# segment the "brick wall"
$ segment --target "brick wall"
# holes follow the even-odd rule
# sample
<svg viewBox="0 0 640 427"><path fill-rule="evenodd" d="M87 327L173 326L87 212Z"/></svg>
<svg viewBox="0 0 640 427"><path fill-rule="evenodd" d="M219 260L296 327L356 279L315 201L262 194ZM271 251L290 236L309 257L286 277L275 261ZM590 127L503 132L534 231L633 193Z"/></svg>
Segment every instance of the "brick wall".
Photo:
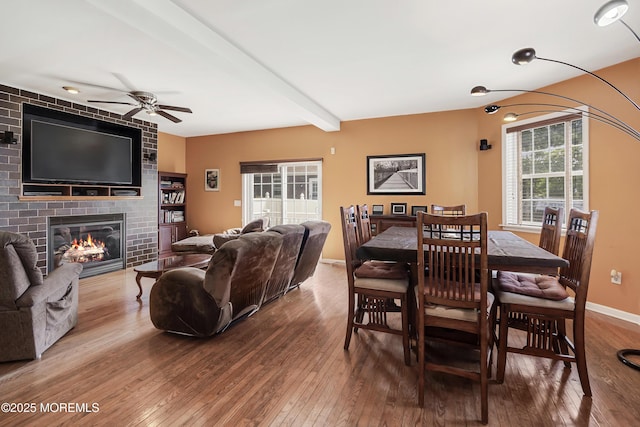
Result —
<svg viewBox="0 0 640 427"><path fill-rule="evenodd" d="M143 160L142 171L142 199L130 200L29 201L19 200L21 180L22 148L22 105L26 103L141 129L142 133L143 157L157 152L157 124L136 119L123 120L121 115L91 107L0 84L0 131L13 131L18 141L17 145L0 144L0 230L12 231L24 234L30 237L36 245L39 255L38 265L46 273L46 237L47 217L115 213L126 213L126 239L127 255L126 266L131 267L157 258L157 164L148 160Z"/></svg>

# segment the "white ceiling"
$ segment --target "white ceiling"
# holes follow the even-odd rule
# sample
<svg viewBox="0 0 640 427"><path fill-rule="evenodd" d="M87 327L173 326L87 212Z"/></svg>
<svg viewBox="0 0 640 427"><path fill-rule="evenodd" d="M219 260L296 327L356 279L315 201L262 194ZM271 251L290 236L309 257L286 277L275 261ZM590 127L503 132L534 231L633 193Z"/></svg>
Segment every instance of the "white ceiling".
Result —
<svg viewBox="0 0 640 427"><path fill-rule="evenodd" d="M593 14L606 0L495 0L489 1L369 0L0 0L1 16L0 83L84 104L90 99L131 102L125 92L138 90L156 93L160 103L191 108L194 114L171 113L184 120L177 125L159 116L151 117L142 112L135 117L156 122L160 131L186 137L312 124L326 131L338 130L340 121L479 107L514 94L502 93L480 98L468 95L472 86L481 85L494 89L534 89L581 74L573 68L538 60L524 67L511 64L511 53L523 47L534 47L540 57L562 60L592 71L640 56L640 45L631 32L619 22L601 29L593 23ZM640 3L634 0L623 20L638 33L640 29ZM108 104L90 104L122 115L133 107ZM82 92L72 96L60 88L69 84Z"/></svg>

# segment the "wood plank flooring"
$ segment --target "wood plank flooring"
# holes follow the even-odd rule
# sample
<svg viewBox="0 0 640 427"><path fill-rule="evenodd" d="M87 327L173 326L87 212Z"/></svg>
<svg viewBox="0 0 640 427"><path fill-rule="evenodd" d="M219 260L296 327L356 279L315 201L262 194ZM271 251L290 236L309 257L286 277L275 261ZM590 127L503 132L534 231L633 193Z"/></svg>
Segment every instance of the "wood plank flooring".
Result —
<svg viewBox="0 0 640 427"><path fill-rule="evenodd" d="M479 425L479 385L468 380L428 372L424 408L417 407L416 364L404 366L400 336L364 331L354 334L349 352L342 350L346 324L346 276L343 264L320 264L314 277L280 299L263 307L259 312L216 337L199 339L165 333L155 329L149 320L148 297L152 279L143 279L144 293L141 303L136 301L135 273L130 269L81 280L79 325L43 354L42 360L0 363L0 402L35 405L35 413L0 413L0 426L104 425L326 426ZM589 312L587 318L587 349L593 398L583 398L576 369L565 370L562 363L509 354L505 383L489 385L489 426L623 426L640 425L640 373L618 362L616 352L619 348L640 347L640 326ZM73 412L61 407L70 402L73 409L87 407L93 411Z"/></svg>

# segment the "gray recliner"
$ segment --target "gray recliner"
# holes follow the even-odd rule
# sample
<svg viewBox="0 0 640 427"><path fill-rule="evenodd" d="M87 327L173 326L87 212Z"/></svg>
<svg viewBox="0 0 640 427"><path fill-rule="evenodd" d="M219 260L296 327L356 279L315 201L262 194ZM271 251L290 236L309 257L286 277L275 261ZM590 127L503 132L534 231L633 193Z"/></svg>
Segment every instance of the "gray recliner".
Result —
<svg viewBox="0 0 640 427"><path fill-rule="evenodd" d="M0 230L0 362L18 360L40 358L41 354L77 324L79 276L82 270L82 265L78 263L64 263L44 277L36 265L38 256L34 243L24 235Z"/></svg>

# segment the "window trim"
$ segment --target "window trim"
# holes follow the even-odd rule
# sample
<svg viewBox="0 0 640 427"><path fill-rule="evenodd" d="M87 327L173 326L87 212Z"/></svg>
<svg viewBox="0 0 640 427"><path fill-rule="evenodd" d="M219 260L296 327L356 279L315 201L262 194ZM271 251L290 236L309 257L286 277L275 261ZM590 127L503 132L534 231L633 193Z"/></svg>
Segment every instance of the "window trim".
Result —
<svg viewBox="0 0 640 427"><path fill-rule="evenodd" d="M265 168L264 173L275 173L282 174L284 167L294 167L298 165L303 165L316 164L318 167L318 174L315 180L318 197L318 209L321 220L323 213L322 205L323 205L322 177L323 173L323 158L313 158L309 159L284 160L265 162L241 162L241 168L248 165L252 166L257 165L277 165L277 173L266 169ZM250 208L245 199L245 193L252 184L251 179L254 173L263 173L259 170L253 170L250 168L246 168L244 173L241 173L242 181L242 192L241 196L242 204L242 222L244 226L250 217ZM287 184L286 177L284 177L281 183L283 192L286 192ZM285 215L284 206L281 214Z"/></svg>
<svg viewBox="0 0 640 427"><path fill-rule="evenodd" d="M502 214L500 226L503 230L528 233L540 233L542 225L520 224L514 224L508 223L507 218L508 213L506 188L508 188L507 165L507 137L509 133L513 132L513 128L529 128L538 126L529 126L532 124L540 124L540 126L544 126L557 120L558 117L569 116L580 114L582 118L583 151L582 156L583 170L582 174L583 178L583 190L584 210L589 210L589 183L590 179L589 166L589 108L585 105L577 107L555 112L549 114L538 116L512 123L507 123L502 125L501 133L502 143L502 157L501 161L502 181L501 195L502 199ZM569 209L565 209L565 217L563 221L562 234L566 232L566 220L569 213Z"/></svg>

